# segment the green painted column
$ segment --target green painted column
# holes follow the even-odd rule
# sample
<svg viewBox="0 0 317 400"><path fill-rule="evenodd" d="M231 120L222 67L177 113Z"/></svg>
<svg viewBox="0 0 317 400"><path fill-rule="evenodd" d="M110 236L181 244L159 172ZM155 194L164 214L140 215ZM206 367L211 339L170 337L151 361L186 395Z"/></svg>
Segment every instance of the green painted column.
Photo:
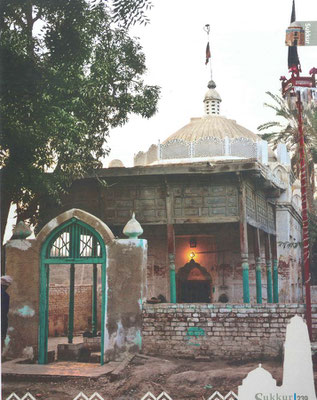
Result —
<svg viewBox="0 0 317 400"><path fill-rule="evenodd" d="M273 301L274 303L278 303L279 301L279 297L278 278L278 261L277 259L273 259Z"/></svg>
<svg viewBox="0 0 317 400"><path fill-rule="evenodd" d="M243 279L243 302L246 303L250 303L249 281L249 267L248 260L247 258L243 258L242 261Z"/></svg>
<svg viewBox="0 0 317 400"><path fill-rule="evenodd" d="M69 301L69 311L68 332L68 343L72 343L73 341L74 320L74 293L75 273L75 268L74 264L70 264L70 280Z"/></svg>
<svg viewBox="0 0 317 400"><path fill-rule="evenodd" d="M269 303L273 303L272 288L272 270L271 261L272 260L268 259L266 261L267 280L267 302Z"/></svg>
<svg viewBox="0 0 317 400"><path fill-rule="evenodd" d="M45 346L46 352L45 357L45 361L47 364L47 357L48 345L49 325L49 294L50 274L50 267L48 263L46 266L47 282L46 291L46 295L47 301L46 301L45 320L46 320L45 327Z"/></svg>
<svg viewBox="0 0 317 400"><path fill-rule="evenodd" d="M240 247L242 268L243 288L243 303L250 303L249 275L249 257L248 234L248 228L246 212L246 184L243 179L239 175L239 209L240 213L239 234Z"/></svg>
<svg viewBox="0 0 317 400"><path fill-rule="evenodd" d="M40 319L39 340L39 347L38 364L46 364L47 362L48 333L48 328L49 322L48 318L49 308L49 264L44 264L46 265L41 265L40 278L40 311L39 315Z"/></svg>
<svg viewBox="0 0 317 400"><path fill-rule="evenodd" d="M170 278L170 299L171 303L176 303L176 282L175 263L175 255L171 253L168 254L169 260Z"/></svg>
<svg viewBox="0 0 317 400"><path fill-rule="evenodd" d="M101 356L100 365L104 365L105 340L105 331L106 327L105 324L107 312L107 301L108 295L107 291L106 278L107 280L106 273L106 260L105 258L105 262L102 263L101 268L101 281L102 289L101 310Z"/></svg>
<svg viewBox="0 0 317 400"><path fill-rule="evenodd" d="M93 277L92 296L92 332L93 336L96 336L97 330L97 265L95 264L93 264Z"/></svg>
<svg viewBox="0 0 317 400"><path fill-rule="evenodd" d="M260 257L256 257L255 260L256 279L256 290L257 302L258 304L262 304L262 291L261 272L261 259Z"/></svg>

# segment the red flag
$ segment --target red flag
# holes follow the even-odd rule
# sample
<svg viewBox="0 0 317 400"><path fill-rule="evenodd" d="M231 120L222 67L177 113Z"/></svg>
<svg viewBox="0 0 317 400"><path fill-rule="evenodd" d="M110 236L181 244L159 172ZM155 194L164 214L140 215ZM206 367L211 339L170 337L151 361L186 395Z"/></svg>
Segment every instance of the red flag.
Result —
<svg viewBox="0 0 317 400"><path fill-rule="evenodd" d="M207 65L211 56L210 51L210 49L209 42L207 43L206 52L206 60L205 65Z"/></svg>

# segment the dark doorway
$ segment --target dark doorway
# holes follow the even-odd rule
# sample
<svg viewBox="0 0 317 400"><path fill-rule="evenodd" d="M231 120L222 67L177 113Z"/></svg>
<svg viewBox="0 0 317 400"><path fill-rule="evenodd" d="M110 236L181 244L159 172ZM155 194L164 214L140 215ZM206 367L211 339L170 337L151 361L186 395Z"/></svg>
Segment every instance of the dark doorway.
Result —
<svg viewBox="0 0 317 400"><path fill-rule="evenodd" d="M183 303L211 303L211 284L212 280L210 275L204 267L197 263L193 259L190 262L184 265L184 267L180 268L177 274L177 284L178 302Z"/></svg>
<svg viewBox="0 0 317 400"><path fill-rule="evenodd" d="M181 297L180 301L186 303L210 303L211 299L210 292L211 286L209 281L183 281L181 291Z"/></svg>

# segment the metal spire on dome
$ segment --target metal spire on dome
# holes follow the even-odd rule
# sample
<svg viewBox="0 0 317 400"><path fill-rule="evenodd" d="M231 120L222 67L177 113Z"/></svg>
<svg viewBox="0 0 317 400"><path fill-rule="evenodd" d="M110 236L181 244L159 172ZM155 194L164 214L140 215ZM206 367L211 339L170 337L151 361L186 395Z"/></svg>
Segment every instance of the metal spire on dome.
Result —
<svg viewBox="0 0 317 400"><path fill-rule="evenodd" d="M299 58L296 45L292 46L289 46L288 51L288 68L295 73L299 74L297 73L302 70L301 69ZM296 20L295 1L296 0L293 0L291 18L290 23L297 21Z"/></svg>
<svg viewBox="0 0 317 400"><path fill-rule="evenodd" d="M210 80L207 85L208 89L204 99L205 109L205 115L216 115L220 113L220 106L221 98L219 94L215 89L216 85L212 78L212 68L210 58L211 58L210 47L210 24L205 24L204 29L207 34L207 40L208 38L206 49L206 59L205 66L209 63L210 67Z"/></svg>
<svg viewBox="0 0 317 400"><path fill-rule="evenodd" d="M210 47L210 25L208 24L206 24L203 29L207 34L207 38L206 55L206 60L205 65L207 65L209 61L210 66L210 70L211 78L212 80L212 71L210 59L211 58Z"/></svg>

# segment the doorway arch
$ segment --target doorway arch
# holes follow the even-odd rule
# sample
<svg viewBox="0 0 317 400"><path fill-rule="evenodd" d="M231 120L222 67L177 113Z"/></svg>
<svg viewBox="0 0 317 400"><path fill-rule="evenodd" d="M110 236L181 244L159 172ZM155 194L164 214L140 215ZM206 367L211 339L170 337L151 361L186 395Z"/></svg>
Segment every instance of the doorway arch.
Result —
<svg viewBox="0 0 317 400"><path fill-rule="evenodd" d="M102 290L101 307L101 366L104 362L104 358L105 314L107 298L106 287L106 264L107 260L106 247L103 239L99 233L91 226L75 217L72 217L54 229L48 236L41 247L40 260L40 296L39 319L39 348L38 364L47 364L48 330L49 290L49 267L53 264L66 264L70 265L70 295L69 308L70 312L69 319L69 340L72 340L72 331L74 306L73 302L74 294L72 291L74 287L74 269L76 264L92 264L94 269L97 264L101 264L101 286Z"/></svg>
<svg viewBox="0 0 317 400"><path fill-rule="evenodd" d="M206 269L192 259L192 260L179 269L177 276L177 284L178 302L183 303L211 303L211 294L212 280L210 275Z"/></svg>

